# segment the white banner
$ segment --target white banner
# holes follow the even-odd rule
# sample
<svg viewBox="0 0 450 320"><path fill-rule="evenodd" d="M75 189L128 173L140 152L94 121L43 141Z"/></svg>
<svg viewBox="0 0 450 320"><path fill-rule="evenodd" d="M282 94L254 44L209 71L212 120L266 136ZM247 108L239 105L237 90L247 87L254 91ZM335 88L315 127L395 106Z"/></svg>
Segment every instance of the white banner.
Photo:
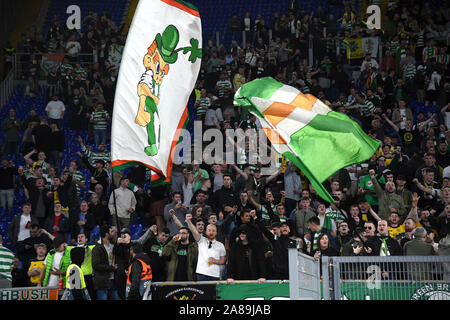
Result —
<svg viewBox="0 0 450 320"><path fill-rule="evenodd" d="M123 53L116 92L113 116L111 150L112 166L117 170L137 162L145 165L161 175L170 178L171 168L171 151L176 146L182 126L187 118L187 103L198 76L201 62L201 22L198 10L187 2L171 0L145 0L139 2L131 26Z"/></svg>
<svg viewBox="0 0 450 320"><path fill-rule="evenodd" d="M364 54L370 53L372 57L376 58L378 55L379 38L377 37L364 37L366 38L362 38L362 47Z"/></svg>

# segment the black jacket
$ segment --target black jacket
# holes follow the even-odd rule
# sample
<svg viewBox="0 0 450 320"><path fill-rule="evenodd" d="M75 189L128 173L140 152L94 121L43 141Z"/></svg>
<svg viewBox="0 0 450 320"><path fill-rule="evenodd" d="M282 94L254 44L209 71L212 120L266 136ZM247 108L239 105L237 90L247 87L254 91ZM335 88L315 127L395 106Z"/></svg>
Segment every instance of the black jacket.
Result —
<svg viewBox="0 0 450 320"><path fill-rule="evenodd" d="M372 250L371 256L379 256L382 243L382 238L379 236L373 236L368 239L366 243L368 247L370 247ZM394 239L390 237L387 237L386 243L390 254L392 256L401 256L403 255L403 251L398 242Z"/></svg>
<svg viewBox="0 0 450 320"><path fill-rule="evenodd" d="M107 172L103 169L100 171L95 167L90 164L87 158L83 155L81 159L91 173L93 178L98 181L96 182L98 183L90 183L90 185L89 190L95 192L95 185L100 183L103 187L104 192L106 195L106 191L108 187L109 180Z"/></svg>
<svg viewBox="0 0 450 320"><path fill-rule="evenodd" d="M108 253L102 242L101 238L92 251L92 265L94 277L94 290L104 290L110 288L110 280L109 282L110 273L114 271L114 267L109 264L109 260Z"/></svg>
<svg viewBox="0 0 450 320"><path fill-rule="evenodd" d="M221 186L223 187L214 192L213 211L217 213L223 211L225 206L229 206L232 207L235 205L237 205L236 194L233 188L226 188L225 186Z"/></svg>
<svg viewBox="0 0 450 320"><path fill-rule="evenodd" d="M285 280L289 279L288 256L288 248L295 247L295 240L290 239L290 237L283 235L277 238L267 229L261 221L257 220L256 222L260 229L266 237L272 244L273 248L273 275L276 279Z"/></svg>
<svg viewBox="0 0 450 320"><path fill-rule="evenodd" d="M233 244L230 249L228 259L228 266L227 270L228 278L232 278L238 280L255 280L261 278L266 278L266 270L263 251L261 246L254 242L249 242L248 245L244 245L241 240Z"/></svg>

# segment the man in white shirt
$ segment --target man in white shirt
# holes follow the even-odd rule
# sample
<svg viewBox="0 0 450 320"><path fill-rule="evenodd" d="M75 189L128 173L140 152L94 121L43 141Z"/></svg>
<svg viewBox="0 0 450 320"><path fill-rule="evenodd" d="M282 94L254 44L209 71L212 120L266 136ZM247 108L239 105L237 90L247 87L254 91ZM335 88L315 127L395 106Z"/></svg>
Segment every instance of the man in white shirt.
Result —
<svg viewBox="0 0 450 320"><path fill-rule="evenodd" d="M192 214L187 214L186 219L188 226L192 233L192 234L198 245L198 258L196 271L197 281L218 281L221 277L221 268L226 262L226 251L223 243L216 240L217 230L217 226L209 223L206 229L205 236L201 235L191 221L192 217Z"/></svg>
<svg viewBox="0 0 450 320"><path fill-rule="evenodd" d="M30 203L24 203L22 206L22 214L16 215L13 219L10 225L9 230L9 234L14 246L17 246L18 243L30 237L30 227L32 223L38 223L37 218L31 216L32 207Z"/></svg>
<svg viewBox="0 0 450 320"><path fill-rule="evenodd" d="M75 35L72 35L67 43L65 48L66 50L67 55L72 58L74 58L78 57L79 53L81 53L81 50L82 48L80 44L76 39Z"/></svg>
<svg viewBox="0 0 450 320"><path fill-rule="evenodd" d="M47 116L49 119L49 124L55 123L57 124L59 129L61 129L62 128L65 109L65 107L64 103L60 100L59 101L58 95L55 94L52 98L52 100L48 102L48 103L45 109Z"/></svg>
<svg viewBox="0 0 450 320"><path fill-rule="evenodd" d="M119 220L121 228L128 228L130 224L131 219L131 215L135 210L137 202L134 194L129 188L130 181L127 177L123 177L120 181L120 187L114 190L110 197L108 205L110 211L113 218L113 225L117 225L116 218L116 212L115 208L117 208L117 216Z"/></svg>
<svg viewBox="0 0 450 320"><path fill-rule="evenodd" d="M372 57L370 53L367 53L365 57L365 59L362 63L360 70L362 72L368 68L370 67L374 69L378 69L379 66L376 60L373 58Z"/></svg>

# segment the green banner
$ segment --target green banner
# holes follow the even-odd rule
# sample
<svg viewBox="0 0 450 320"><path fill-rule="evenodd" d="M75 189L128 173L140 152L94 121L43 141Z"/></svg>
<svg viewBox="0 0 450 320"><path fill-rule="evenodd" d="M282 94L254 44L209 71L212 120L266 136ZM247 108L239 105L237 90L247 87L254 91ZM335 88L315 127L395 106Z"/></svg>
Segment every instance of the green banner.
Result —
<svg viewBox="0 0 450 320"><path fill-rule="evenodd" d="M237 284L217 284L217 300L289 300L289 283L241 283Z"/></svg>
<svg viewBox="0 0 450 320"><path fill-rule="evenodd" d="M363 282L341 282L341 299L344 300L450 300L450 292L448 283L401 283L393 281L385 282L380 281L380 283L370 284Z"/></svg>

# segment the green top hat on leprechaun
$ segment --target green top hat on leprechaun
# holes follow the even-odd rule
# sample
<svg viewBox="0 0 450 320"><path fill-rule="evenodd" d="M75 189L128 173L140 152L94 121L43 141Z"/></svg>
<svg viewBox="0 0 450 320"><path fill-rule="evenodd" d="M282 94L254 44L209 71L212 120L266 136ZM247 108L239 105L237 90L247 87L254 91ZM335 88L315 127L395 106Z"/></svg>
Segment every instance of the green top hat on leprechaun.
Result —
<svg viewBox="0 0 450 320"><path fill-rule="evenodd" d="M176 27L172 25L168 25L162 34L158 33L155 38L157 45L157 47L164 61L170 64L176 62L178 57L178 53L175 49L178 43L179 39L179 33Z"/></svg>

